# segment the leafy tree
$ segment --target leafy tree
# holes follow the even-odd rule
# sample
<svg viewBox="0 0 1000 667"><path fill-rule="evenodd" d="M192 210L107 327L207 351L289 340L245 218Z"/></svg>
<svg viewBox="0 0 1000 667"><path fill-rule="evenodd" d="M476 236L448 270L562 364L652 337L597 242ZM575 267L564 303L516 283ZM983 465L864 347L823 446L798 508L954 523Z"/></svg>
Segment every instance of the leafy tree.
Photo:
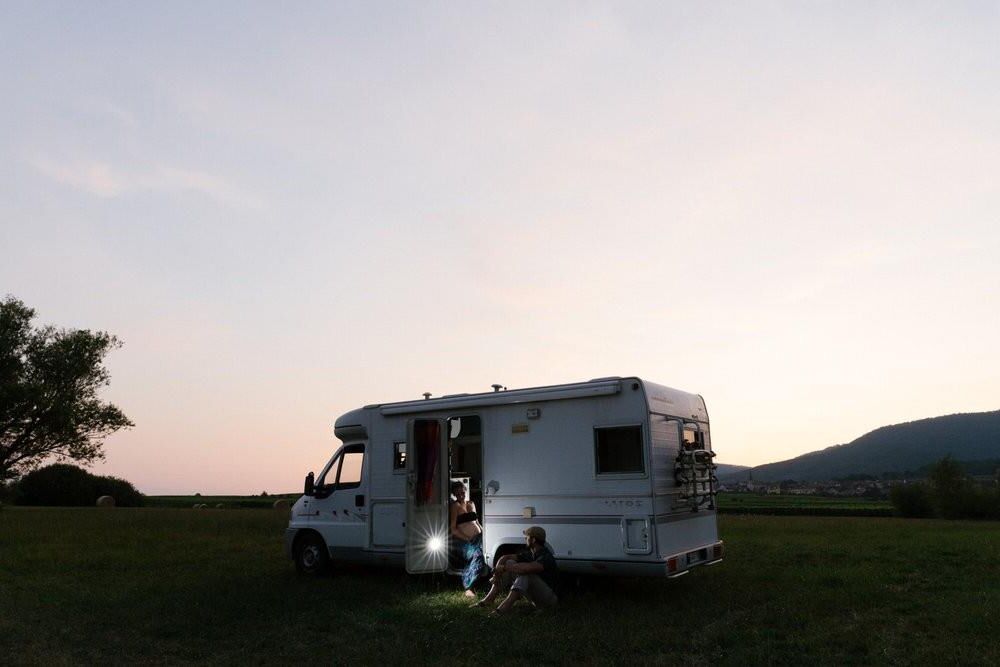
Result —
<svg viewBox="0 0 1000 667"><path fill-rule="evenodd" d="M959 518L964 514L963 507L970 488L970 483L961 465L948 455L930 467L928 479L939 515L945 518Z"/></svg>
<svg viewBox="0 0 1000 667"><path fill-rule="evenodd" d="M935 516L951 519L1000 519L1000 490L979 487L967 477L962 464L947 456L928 467L928 482L893 486L890 496L897 514L904 516Z"/></svg>
<svg viewBox="0 0 1000 667"><path fill-rule="evenodd" d="M947 455L931 466L930 465L928 476L930 482L937 492L946 492L953 489L960 488L969 483L968 482L965 472L961 464L953 459L951 455Z"/></svg>
<svg viewBox="0 0 1000 667"><path fill-rule="evenodd" d="M53 464L35 470L23 476L15 486L15 501L22 505L65 506L78 506L93 505L97 497L94 476L76 466L65 464Z"/></svg>
<svg viewBox="0 0 1000 667"><path fill-rule="evenodd" d="M117 507L134 507L143 506L146 497L134 487L131 483L126 480L112 476L95 476L95 484L97 497L105 495L112 496L115 500Z"/></svg>
<svg viewBox="0 0 1000 667"><path fill-rule="evenodd" d="M14 500L22 505L61 506L93 506L98 497L105 495L113 496L117 506L124 507L142 506L144 498L129 482L115 477L94 475L76 466L65 464L52 464L35 470L23 476L15 486Z"/></svg>
<svg viewBox="0 0 1000 667"><path fill-rule="evenodd" d="M97 391L108 384L111 375L103 365L105 354L121 345L118 339L108 333L31 326L35 311L16 298L9 296L0 301L0 482L25 474L49 458L87 463L103 458L103 439L110 434L134 425L118 407L98 399Z"/></svg>
<svg viewBox="0 0 1000 667"><path fill-rule="evenodd" d="M922 483L905 484L893 485L890 490L890 498L896 514L900 516L921 518L932 516L934 511L930 490L926 484Z"/></svg>

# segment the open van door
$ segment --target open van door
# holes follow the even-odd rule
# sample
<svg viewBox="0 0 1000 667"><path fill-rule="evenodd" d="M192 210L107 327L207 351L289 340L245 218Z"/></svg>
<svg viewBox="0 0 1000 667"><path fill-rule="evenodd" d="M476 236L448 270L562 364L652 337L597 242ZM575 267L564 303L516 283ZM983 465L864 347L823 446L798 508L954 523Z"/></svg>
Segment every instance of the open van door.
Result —
<svg viewBox="0 0 1000 667"><path fill-rule="evenodd" d="M449 462L447 421L441 419L418 418L408 422L407 455L407 513L405 559L407 572L412 573L444 572L448 565L449 523Z"/></svg>

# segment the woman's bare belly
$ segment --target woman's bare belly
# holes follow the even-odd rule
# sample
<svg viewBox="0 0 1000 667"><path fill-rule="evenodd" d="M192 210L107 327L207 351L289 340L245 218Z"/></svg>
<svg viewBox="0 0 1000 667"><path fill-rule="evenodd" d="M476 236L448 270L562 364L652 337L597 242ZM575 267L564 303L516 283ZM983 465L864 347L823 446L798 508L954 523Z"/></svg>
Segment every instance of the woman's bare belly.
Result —
<svg viewBox="0 0 1000 667"><path fill-rule="evenodd" d="M458 532L468 541L474 538L482 532L478 525L478 522L473 521L457 525Z"/></svg>

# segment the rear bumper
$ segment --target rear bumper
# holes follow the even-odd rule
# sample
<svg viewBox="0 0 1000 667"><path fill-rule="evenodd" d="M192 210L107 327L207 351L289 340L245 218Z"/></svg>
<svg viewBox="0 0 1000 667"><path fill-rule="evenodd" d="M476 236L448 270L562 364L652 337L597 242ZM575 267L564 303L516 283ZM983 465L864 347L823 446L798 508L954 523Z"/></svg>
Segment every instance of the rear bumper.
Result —
<svg viewBox="0 0 1000 667"><path fill-rule="evenodd" d="M557 560L560 571L577 574L590 574L611 576L672 578L687 574L692 568L703 565L713 565L722 561L724 548L722 540L649 561L635 560L624 561L618 560L578 559L559 557Z"/></svg>
<svg viewBox="0 0 1000 667"><path fill-rule="evenodd" d="M684 575L694 567L705 565L714 565L720 563L724 557L724 542L720 540L713 543L667 556L664 560L665 576L672 578Z"/></svg>
<svg viewBox="0 0 1000 667"><path fill-rule="evenodd" d="M558 558L557 561L560 572L575 574L622 577L665 577L664 563L660 561L626 561Z"/></svg>

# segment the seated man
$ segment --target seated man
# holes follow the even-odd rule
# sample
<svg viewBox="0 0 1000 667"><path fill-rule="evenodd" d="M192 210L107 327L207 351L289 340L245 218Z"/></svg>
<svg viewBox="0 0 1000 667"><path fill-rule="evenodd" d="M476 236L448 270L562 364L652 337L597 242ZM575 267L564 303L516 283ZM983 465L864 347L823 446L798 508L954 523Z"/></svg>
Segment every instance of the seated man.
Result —
<svg viewBox="0 0 1000 667"><path fill-rule="evenodd" d="M493 613L499 615L506 613L522 596L538 607L552 607L559 601L555 592L558 576L556 563L552 553L545 545L545 530L535 525L523 531L528 549L515 556L507 555L500 558L495 565L491 588L487 595L473 606L485 606L492 603L501 592L510 591L506 598Z"/></svg>

